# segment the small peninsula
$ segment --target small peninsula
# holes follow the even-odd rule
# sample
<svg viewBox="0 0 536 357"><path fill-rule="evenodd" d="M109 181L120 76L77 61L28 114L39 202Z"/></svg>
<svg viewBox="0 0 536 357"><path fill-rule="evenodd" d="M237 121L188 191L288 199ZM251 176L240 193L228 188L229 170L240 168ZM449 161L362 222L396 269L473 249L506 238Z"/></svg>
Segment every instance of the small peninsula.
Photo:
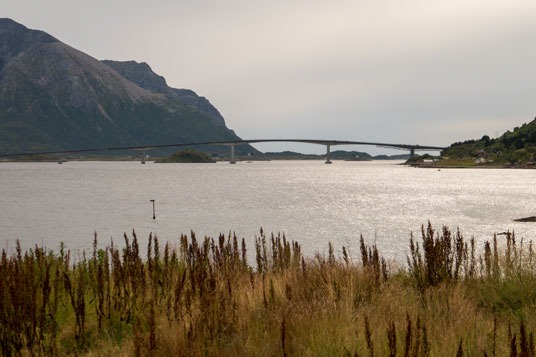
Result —
<svg viewBox="0 0 536 357"><path fill-rule="evenodd" d="M487 135L483 135L480 139L454 143L442 151L440 156L433 156L426 154L409 159L406 164L420 167L453 168L478 167L503 168L534 168L534 163L536 159L536 118L529 123L525 123L520 126L507 131L497 138L491 138Z"/></svg>

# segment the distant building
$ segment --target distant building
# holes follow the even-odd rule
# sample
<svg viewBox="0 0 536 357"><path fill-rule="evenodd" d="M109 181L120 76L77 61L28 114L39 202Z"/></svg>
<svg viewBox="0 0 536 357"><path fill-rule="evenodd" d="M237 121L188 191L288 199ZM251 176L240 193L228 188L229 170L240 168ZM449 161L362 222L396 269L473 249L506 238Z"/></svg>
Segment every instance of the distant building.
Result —
<svg viewBox="0 0 536 357"><path fill-rule="evenodd" d="M475 161L476 164L480 164L493 163L493 160L489 160L485 158L477 158Z"/></svg>

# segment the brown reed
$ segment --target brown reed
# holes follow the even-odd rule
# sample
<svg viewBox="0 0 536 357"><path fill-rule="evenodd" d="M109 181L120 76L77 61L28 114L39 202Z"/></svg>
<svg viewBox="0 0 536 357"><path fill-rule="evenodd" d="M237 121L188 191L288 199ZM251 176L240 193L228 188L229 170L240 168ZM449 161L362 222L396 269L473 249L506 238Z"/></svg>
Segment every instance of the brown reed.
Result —
<svg viewBox="0 0 536 357"><path fill-rule="evenodd" d="M534 344L536 280L532 244L517 240L513 232L506 235L504 249L500 249L497 236L483 246L483 256L476 258L474 238L466 241L458 230L454 234L446 228L437 232L429 225L421 229L422 243L410 239L408 266L391 271L375 245L367 246L362 236L359 241L361 262L353 262L348 248L342 247L342 257L338 258L332 244L328 242L327 257L319 253L313 258L303 257L300 244L288 240L284 234L271 234L268 239L263 230L254 240L254 268L249 263L246 242L233 234L198 239L194 233L180 236L177 248L166 242L162 252L159 239L152 234L148 237L146 257L141 259L137 234L124 235L124 245L121 250L112 242L101 250L95 233L92 254L72 264L70 252L61 247L58 254L38 247L23 253L18 242L12 255L3 250L0 259L0 343L1 355L28 355L105 354L118 348L136 355L225 355L229 354L292 355L355 355L426 356L443 354L454 355L495 355L535 356ZM356 321L363 321L363 333L356 334ZM511 324L520 328L512 332Z"/></svg>

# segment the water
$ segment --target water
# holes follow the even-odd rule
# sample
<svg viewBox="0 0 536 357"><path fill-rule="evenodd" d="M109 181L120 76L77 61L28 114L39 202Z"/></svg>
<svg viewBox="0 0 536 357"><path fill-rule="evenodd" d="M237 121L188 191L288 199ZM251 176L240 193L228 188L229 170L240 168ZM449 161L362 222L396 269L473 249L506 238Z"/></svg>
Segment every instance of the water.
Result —
<svg viewBox="0 0 536 357"><path fill-rule="evenodd" d="M498 232L515 230L516 236L531 239L536 237L536 223L515 223L512 219L536 215L535 170L473 169L418 169L406 167L393 162L335 162L330 166L318 161L274 161L270 162L201 164L162 164L131 162L71 162L61 165L54 163L4 163L0 165L1 247L13 251L16 239L20 239L23 248L30 248L36 244L56 250L63 241L69 249L77 251L90 249L95 231L103 245L112 238L121 243L123 233L135 230L145 243L150 232L156 233L161 240L176 242L181 233L196 232L197 236L212 236L233 231L241 238L245 237L251 252L253 239L262 226L266 232L284 232L288 238L301 242L305 254L311 255L318 251L325 253L329 240L339 252L342 245L349 247L354 257L358 256L359 235L363 235L367 243L376 243L382 255L404 263L411 231L419 234L421 225L429 220L438 228L445 224L454 229L459 228L466 237L474 236L478 246ZM152 220L152 198L156 203L156 220Z"/></svg>

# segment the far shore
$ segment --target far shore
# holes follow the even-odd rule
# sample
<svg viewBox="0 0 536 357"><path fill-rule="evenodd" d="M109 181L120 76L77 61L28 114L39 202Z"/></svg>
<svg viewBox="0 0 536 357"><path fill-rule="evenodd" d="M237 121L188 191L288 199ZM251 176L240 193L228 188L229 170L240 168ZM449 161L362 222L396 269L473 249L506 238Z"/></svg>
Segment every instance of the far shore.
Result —
<svg viewBox="0 0 536 357"><path fill-rule="evenodd" d="M465 166L459 165L454 166L444 165L420 165L403 163L403 165L418 168L441 169L535 169L536 167L532 166L516 166L494 165L495 166L489 165L469 165Z"/></svg>

